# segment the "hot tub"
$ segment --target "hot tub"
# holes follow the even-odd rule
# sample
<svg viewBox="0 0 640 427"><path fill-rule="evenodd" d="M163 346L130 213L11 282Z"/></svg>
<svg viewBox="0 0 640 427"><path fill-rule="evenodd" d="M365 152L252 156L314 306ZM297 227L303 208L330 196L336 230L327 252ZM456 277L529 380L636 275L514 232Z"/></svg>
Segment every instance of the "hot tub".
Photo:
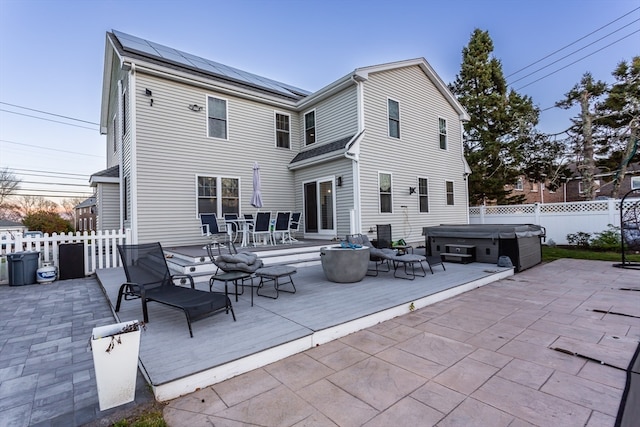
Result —
<svg viewBox="0 0 640 427"><path fill-rule="evenodd" d="M508 256L513 264L516 272L526 269L538 264L542 261L541 240L546 235L543 227L531 224L473 224L471 225L443 225L423 228L426 250L432 255L438 256L442 253L446 253L447 245L465 245L474 247L475 261L479 262L496 264L500 256Z"/></svg>

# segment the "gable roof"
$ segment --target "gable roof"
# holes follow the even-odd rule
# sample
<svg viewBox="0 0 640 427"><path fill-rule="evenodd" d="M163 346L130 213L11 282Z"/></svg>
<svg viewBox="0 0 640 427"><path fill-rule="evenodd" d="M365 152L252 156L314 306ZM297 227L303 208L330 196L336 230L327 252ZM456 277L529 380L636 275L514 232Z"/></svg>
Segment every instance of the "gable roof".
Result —
<svg viewBox="0 0 640 427"><path fill-rule="evenodd" d="M464 108L431 66L424 58L418 58L407 60L394 62L371 66L358 68L354 72L354 78L366 80L370 74L418 65L421 69L443 96L452 106L458 112L460 120L469 121L470 117Z"/></svg>
<svg viewBox="0 0 640 427"><path fill-rule="evenodd" d="M242 85L269 92L297 100L309 95L308 91L280 82L235 68L150 41L112 29L112 40L116 42L122 53L147 58L157 62L180 67L184 69L207 75L237 84Z"/></svg>
<svg viewBox="0 0 640 427"><path fill-rule="evenodd" d="M80 203L74 207L75 209L94 206L96 205L96 198L94 197L90 197Z"/></svg>

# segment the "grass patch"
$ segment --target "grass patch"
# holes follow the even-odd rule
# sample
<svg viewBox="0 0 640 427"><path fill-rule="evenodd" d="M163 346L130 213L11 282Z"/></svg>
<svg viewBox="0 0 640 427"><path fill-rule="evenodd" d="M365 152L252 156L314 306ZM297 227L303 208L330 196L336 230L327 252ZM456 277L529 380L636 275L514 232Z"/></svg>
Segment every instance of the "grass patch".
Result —
<svg viewBox="0 0 640 427"><path fill-rule="evenodd" d="M618 252L610 252L590 250L582 248L574 248L542 246L542 258L543 262L549 262L557 259L564 258L607 261L616 262L621 262L621 254ZM625 258L627 261L636 262L640 262L640 254L627 254Z"/></svg>
<svg viewBox="0 0 640 427"><path fill-rule="evenodd" d="M167 427L167 425L163 418L162 410L151 410L130 419L123 419L113 424L113 427Z"/></svg>

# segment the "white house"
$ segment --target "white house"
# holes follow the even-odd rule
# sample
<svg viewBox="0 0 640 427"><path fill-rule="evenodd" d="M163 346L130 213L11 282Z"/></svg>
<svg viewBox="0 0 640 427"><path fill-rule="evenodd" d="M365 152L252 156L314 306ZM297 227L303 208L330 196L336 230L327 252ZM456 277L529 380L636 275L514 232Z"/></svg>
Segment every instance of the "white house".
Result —
<svg viewBox="0 0 640 427"><path fill-rule="evenodd" d="M359 68L313 93L114 30L106 35L101 118L101 132L107 135L107 169L93 175L90 183L96 187L97 229L130 228L136 242L160 241L164 245L202 244L199 214L253 213L257 210L250 205L254 161L260 165L264 211L301 211L303 215L300 229L306 238L332 238L372 230L376 224L392 224L393 238L421 242L422 227L447 223L468 223L467 178L470 171L463 157L462 126L468 115L425 59L421 58Z"/></svg>

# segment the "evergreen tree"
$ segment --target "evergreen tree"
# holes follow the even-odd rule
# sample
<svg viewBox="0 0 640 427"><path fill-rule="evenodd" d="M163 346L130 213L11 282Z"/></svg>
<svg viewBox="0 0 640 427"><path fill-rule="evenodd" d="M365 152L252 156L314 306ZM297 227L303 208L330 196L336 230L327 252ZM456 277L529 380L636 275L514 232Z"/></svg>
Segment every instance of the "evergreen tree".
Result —
<svg viewBox="0 0 640 427"><path fill-rule="evenodd" d="M515 183L522 171L523 161L526 157L524 150L533 146L540 137L535 131L535 126L538 122L539 112L529 97L520 95L513 90L508 90L500 61L492 56L494 46L488 32L476 29L472 34L469 44L462 51L461 71L450 88L470 115L470 121L464 124L464 149L466 159L473 171L469 179L469 203L475 205L491 202L499 204L521 203L522 197L510 197L511 189L505 189L505 185ZM540 175L541 171L528 172Z"/></svg>
<svg viewBox="0 0 640 427"><path fill-rule="evenodd" d="M605 101L597 107L597 116L596 121L604 131L606 137L601 139L603 143L597 153L605 158L597 163L616 172L613 184L612 197L617 198L619 194L620 181L624 178L629 163L640 160L640 149L638 140L640 136L640 56L635 56L629 64L625 61L620 62L612 74L616 81L608 92Z"/></svg>

